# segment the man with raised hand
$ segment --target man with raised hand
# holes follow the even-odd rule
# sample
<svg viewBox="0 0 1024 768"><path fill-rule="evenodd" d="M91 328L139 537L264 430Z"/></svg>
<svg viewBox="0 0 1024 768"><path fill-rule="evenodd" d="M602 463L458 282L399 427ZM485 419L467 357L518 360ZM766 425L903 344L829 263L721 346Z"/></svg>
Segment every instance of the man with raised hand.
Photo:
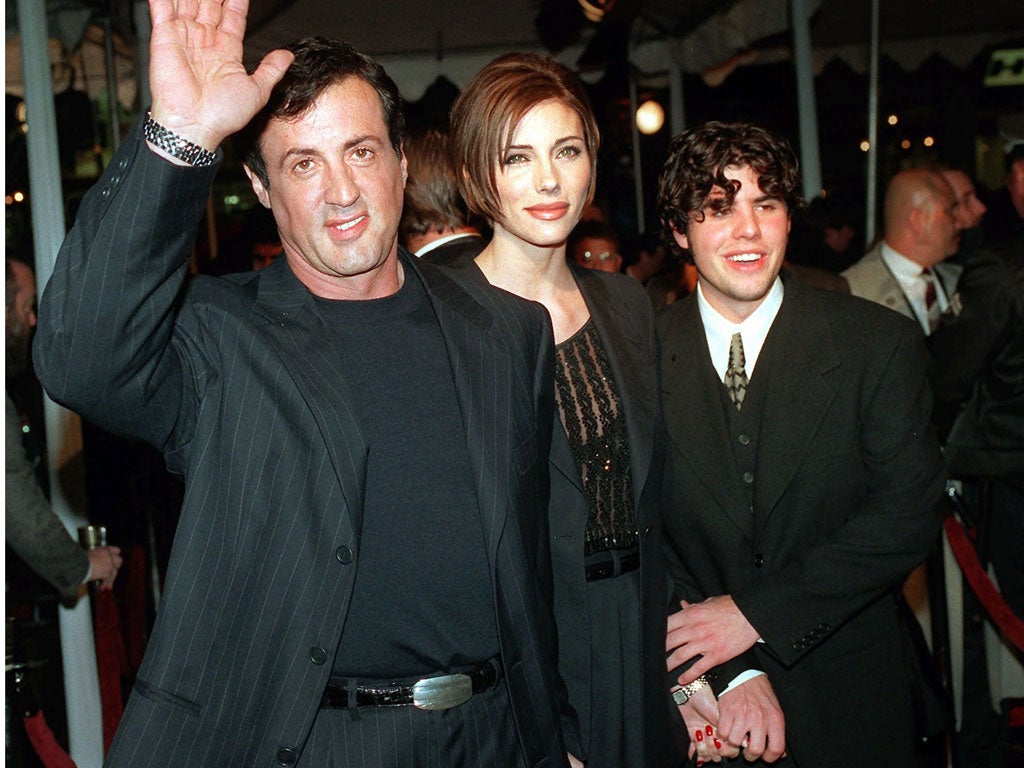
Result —
<svg viewBox="0 0 1024 768"><path fill-rule="evenodd" d="M35 353L40 376L51 396L106 428L154 443L187 487L157 622L108 762L112 766L491 766L565 765L566 751L558 726L546 519L546 461L552 420L552 340L544 309L414 259L396 244L405 175L402 104L396 88L379 64L337 41L311 37L267 55L251 76L241 65L246 6L244 0L152 0L152 110L131 133L80 210L41 303ZM275 216L285 255L260 272L186 281L187 262L226 137L248 125L257 138L244 163L257 197Z"/></svg>

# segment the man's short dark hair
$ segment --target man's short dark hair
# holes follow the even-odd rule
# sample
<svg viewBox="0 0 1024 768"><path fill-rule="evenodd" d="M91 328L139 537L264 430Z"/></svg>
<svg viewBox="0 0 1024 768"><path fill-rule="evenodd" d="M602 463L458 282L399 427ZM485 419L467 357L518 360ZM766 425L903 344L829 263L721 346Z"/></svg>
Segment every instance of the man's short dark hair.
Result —
<svg viewBox="0 0 1024 768"><path fill-rule="evenodd" d="M459 192L454 165L449 153L449 143L447 135L438 129L427 129L410 133L404 144L408 165L408 177L404 195L404 206L399 228L400 235L404 238L410 235L424 235L431 232L439 233L464 226L468 223L468 212Z"/></svg>
<svg viewBox="0 0 1024 768"><path fill-rule="evenodd" d="M673 253L686 256L673 237L673 231L685 234L691 220L703 221L704 209L721 210L731 206L739 187L738 182L728 180L724 174L725 169L749 167L759 176L758 183L762 192L783 201L791 213L800 205L798 161L787 139L751 123L708 122L680 134L672 140L668 156L659 179L657 205L662 234L666 244ZM712 198L711 193L717 187L725 191L724 196Z"/></svg>
<svg viewBox="0 0 1024 768"><path fill-rule="evenodd" d="M396 153L401 153L405 125L404 106L397 87L381 65L371 58L359 52L348 43L325 37L306 37L286 47L296 56L282 79L273 89L267 104L253 119L244 130L250 146L243 162L269 190L270 185L261 145L262 136L270 120L296 118L309 109L326 89L350 77L357 77L368 83L376 92L380 100L383 119L388 128L389 139Z"/></svg>

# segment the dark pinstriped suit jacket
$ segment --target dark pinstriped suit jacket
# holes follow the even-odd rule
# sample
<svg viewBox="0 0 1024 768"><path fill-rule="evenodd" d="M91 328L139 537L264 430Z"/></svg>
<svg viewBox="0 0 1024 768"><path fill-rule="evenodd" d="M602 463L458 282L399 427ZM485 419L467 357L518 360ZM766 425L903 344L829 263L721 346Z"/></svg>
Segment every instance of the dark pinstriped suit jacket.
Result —
<svg viewBox="0 0 1024 768"><path fill-rule="evenodd" d="M136 126L96 187L87 194L43 298L35 350L38 373L52 397L109 429L146 440L163 449L169 468L184 475L187 488L162 604L139 677L108 759L113 766L269 766L294 764L309 733L337 646L360 559L360 517L366 452L335 350L310 295L282 260L261 272L194 281L183 290L186 262L215 169L178 168L148 152ZM546 512L548 450L552 409L552 347L549 322L542 308L403 255L403 265L422 275L447 347L471 458L492 572L500 645L521 743L529 766L565 764L556 708Z"/></svg>

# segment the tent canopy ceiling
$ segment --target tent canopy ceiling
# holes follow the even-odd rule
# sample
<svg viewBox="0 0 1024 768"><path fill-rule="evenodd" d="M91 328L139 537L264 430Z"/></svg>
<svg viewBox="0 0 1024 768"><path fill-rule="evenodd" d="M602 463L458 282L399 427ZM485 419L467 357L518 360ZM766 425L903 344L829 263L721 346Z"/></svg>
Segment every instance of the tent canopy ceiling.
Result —
<svg viewBox="0 0 1024 768"><path fill-rule="evenodd" d="M324 0L250 0L249 46L258 56L283 43L314 32L351 41L356 47L374 55L450 52L497 48L540 47L542 38L534 21L540 10L551 8L568 16L579 10L575 0L514 0L496 3L485 0L379 0L370 7L342 2L325 4ZM902 0L880 4L880 34L883 39L941 38L987 32L1010 35L1024 32L1024 6L1011 0ZM767 0L616 0L608 17L610 23L621 17L640 18L649 33L683 37L714 16L729 13L736 5L764 6ZM868 39L870 0L820 0L812 25L813 43L817 46L838 46L864 42ZM727 59L735 51L724 51L717 60ZM615 6L625 9L620 15Z"/></svg>
<svg viewBox="0 0 1024 768"><path fill-rule="evenodd" d="M632 60L643 72L665 70L670 56L686 71L700 72L725 62L743 49L788 43L788 0L587 0L610 8L601 28L584 22L578 0L378 0L369 7L346 0L251 0L246 45L246 63L253 66L268 51L311 33L341 38L383 61L407 99L416 100L441 75L461 87L475 71L499 52L516 49L542 50L555 37L566 47L555 54L565 64L576 65L584 54L597 52L597 62L624 57L628 33L637 45ZM903 66L910 66L936 51L960 65L988 44L1024 36L1024 6L1017 0L904 0L881 3L880 28L884 54L904 53ZM866 62L866 43L869 37L870 0L804 0L812 14L811 39L819 60L838 54L858 69ZM80 26L103 4L98 0L48 0L52 33L69 43L69 16ZM111 0L115 28L124 40L131 40L133 9L140 0ZM9 42L16 29L12 2L7 4L7 29ZM21 69L8 53L8 90ZM565 26L557 35L551 32L550 23ZM544 18L545 34L538 29L537 16Z"/></svg>

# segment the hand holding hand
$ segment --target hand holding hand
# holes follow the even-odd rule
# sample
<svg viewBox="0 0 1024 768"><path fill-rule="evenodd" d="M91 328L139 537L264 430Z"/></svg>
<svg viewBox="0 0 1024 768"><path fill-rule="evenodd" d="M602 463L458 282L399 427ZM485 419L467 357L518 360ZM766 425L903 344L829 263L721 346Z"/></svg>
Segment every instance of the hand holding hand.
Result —
<svg viewBox="0 0 1024 768"><path fill-rule="evenodd" d="M276 50L266 55L254 74L248 75L243 64L243 42L248 0L150 0L152 31L150 46L150 81L153 100L152 114L156 121L176 134L213 152L228 135L243 127L266 104L273 86L280 80L293 58L289 51Z"/></svg>
<svg viewBox="0 0 1024 768"><path fill-rule="evenodd" d="M666 649L670 654L667 660L669 670L677 667L698 656L703 657L679 677L679 683L685 685L711 669L736 657L752 647L760 635L739 610L730 595L711 597L699 604L681 603L684 609L669 616L667 630Z"/></svg>
<svg viewBox="0 0 1024 768"><path fill-rule="evenodd" d="M739 750L723 743L716 735L715 726L719 720L718 705L710 686L706 686L691 696L687 703L677 707L684 723L691 742L687 756L691 758L696 754L699 764L710 762L720 763L724 757L734 757L739 754Z"/></svg>
<svg viewBox="0 0 1024 768"><path fill-rule="evenodd" d="M767 762L778 760L785 752L785 722L783 713L766 674L759 675L722 694L718 702L719 708L718 730L721 741L737 749L743 747L743 755L749 762L759 758Z"/></svg>
<svg viewBox="0 0 1024 768"><path fill-rule="evenodd" d="M111 589L123 560L120 548L115 546L103 546L92 549L87 552L91 568L90 573L90 579L99 583L99 589Z"/></svg>

